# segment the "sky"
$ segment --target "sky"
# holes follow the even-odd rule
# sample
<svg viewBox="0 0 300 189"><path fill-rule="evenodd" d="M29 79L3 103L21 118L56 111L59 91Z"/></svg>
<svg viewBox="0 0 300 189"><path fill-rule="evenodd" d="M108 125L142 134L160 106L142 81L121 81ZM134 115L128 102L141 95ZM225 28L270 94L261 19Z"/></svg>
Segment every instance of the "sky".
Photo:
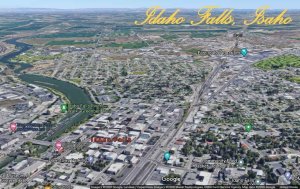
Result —
<svg viewBox="0 0 300 189"><path fill-rule="evenodd" d="M69 9L92 8L147 8L158 5L164 8L189 8L198 9L204 6L213 5L220 6L220 8L252 9L255 9L261 6L265 5L269 5L271 9L300 9L300 0L0 0L0 8L50 8Z"/></svg>

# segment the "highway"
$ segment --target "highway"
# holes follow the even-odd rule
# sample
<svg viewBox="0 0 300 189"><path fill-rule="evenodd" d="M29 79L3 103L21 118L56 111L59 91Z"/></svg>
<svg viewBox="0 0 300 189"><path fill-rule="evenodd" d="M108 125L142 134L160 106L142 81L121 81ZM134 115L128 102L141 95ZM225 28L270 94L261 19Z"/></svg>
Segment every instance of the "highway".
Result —
<svg viewBox="0 0 300 189"><path fill-rule="evenodd" d="M193 116L197 112L198 108L193 105L197 104L201 97L211 84L212 81L219 71L223 62L216 66L208 78L202 85L202 86L196 89L193 102L188 111L187 116L178 127L177 129L173 128L175 124L175 123L172 124L167 131L160 138L151 149L147 153L127 176L120 184L121 185L140 184L142 184L146 182L146 180L142 180L148 175L156 168L157 164L152 162L150 157L154 154L160 155L161 149L159 146L165 138L166 143L165 141L162 149L166 149L167 145L171 143L169 142L173 142L178 139L177 138L182 132L184 128L184 124L188 117ZM162 156L160 160L163 160ZM155 158L159 159L159 157Z"/></svg>
<svg viewBox="0 0 300 189"><path fill-rule="evenodd" d="M134 168L124 179L120 184L121 185L128 185L132 184L132 182L135 178L136 177L140 176L140 172L142 172L144 168L145 164L149 162L149 158L154 152L155 151L159 149L159 145L161 144L162 140L167 139L171 136L167 136L167 138L164 137L172 130L175 125L175 122L173 122L171 126L169 128L159 139L146 154L145 156L141 158L139 162Z"/></svg>
<svg viewBox="0 0 300 189"><path fill-rule="evenodd" d="M197 87L196 88L193 101L189 109L187 114L188 116L184 118L180 125L179 125L177 129L172 127L174 127L175 123L172 124L167 131L160 138L151 149L147 152L145 156L140 159L140 161L134 168L124 179L119 185L138 184L141 182L144 183L143 178L145 178L145 175L149 175L156 166L153 166L149 163L152 155L157 155L156 157L157 159L160 154L161 150L160 148L158 148L160 144L164 144L163 149L165 149L170 142L176 140L177 138L182 132L184 128L184 124L189 117L193 117L196 113L198 109L195 105L200 101L201 97L211 84L211 83L219 71L221 67L221 66L224 62L223 61L215 67L212 72L208 78L201 86ZM150 169L145 169L145 164L150 165ZM145 41L143 38L137 35L137 37L144 41ZM158 54L155 50L153 50L155 54L159 55ZM141 175L142 179L138 179ZM162 143L162 142L165 138L165 142Z"/></svg>
<svg viewBox="0 0 300 189"><path fill-rule="evenodd" d="M149 163L149 156L154 154L157 155L154 159L158 159L162 152L166 151L169 144L171 144L175 142L181 134L184 128L184 124L188 118L192 118L197 113L198 109L201 104L207 104L211 102L213 98L222 92L231 84L245 71L255 62L257 61L255 55L251 57L255 59L250 62L244 65L239 72L235 75L226 83L209 97L208 99L204 100L200 103L202 97L207 91L211 85L214 79L217 75L221 69L221 65L224 64L224 60L216 66L206 81L201 86L196 88L196 94L194 97L193 102L188 112L187 116L175 131L174 131L171 126L168 130L145 156L140 161L140 162L121 183L126 185L129 184L142 184L147 181L142 179L147 178L146 175L150 175L153 170L157 166L152 166L157 164ZM168 136L166 140L163 144L163 149L157 148L163 138L165 138L165 134ZM163 161L162 157L160 161Z"/></svg>

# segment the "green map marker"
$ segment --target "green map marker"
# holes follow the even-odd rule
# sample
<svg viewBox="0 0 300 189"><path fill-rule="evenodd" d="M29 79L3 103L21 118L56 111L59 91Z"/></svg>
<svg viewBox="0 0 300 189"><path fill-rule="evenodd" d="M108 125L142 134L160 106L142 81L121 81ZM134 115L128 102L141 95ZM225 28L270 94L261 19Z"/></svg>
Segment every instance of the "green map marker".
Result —
<svg viewBox="0 0 300 189"><path fill-rule="evenodd" d="M64 113L68 111L68 105L66 104L61 104L61 112Z"/></svg>
<svg viewBox="0 0 300 189"><path fill-rule="evenodd" d="M243 56L244 58L248 53L248 52L247 48L242 48L240 52Z"/></svg>
<svg viewBox="0 0 300 189"><path fill-rule="evenodd" d="M256 186L257 185L260 185L261 183L261 181L258 177L255 181Z"/></svg>
<svg viewBox="0 0 300 189"><path fill-rule="evenodd" d="M251 131L253 126L249 123L248 122L245 126L245 130L246 132L250 132Z"/></svg>
<svg viewBox="0 0 300 189"><path fill-rule="evenodd" d="M165 152L164 154L164 158L167 162L170 158L171 154L169 152Z"/></svg>
<svg viewBox="0 0 300 189"><path fill-rule="evenodd" d="M238 165L240 166L244 166L244 161L242 159L238 161Z"/></svg>

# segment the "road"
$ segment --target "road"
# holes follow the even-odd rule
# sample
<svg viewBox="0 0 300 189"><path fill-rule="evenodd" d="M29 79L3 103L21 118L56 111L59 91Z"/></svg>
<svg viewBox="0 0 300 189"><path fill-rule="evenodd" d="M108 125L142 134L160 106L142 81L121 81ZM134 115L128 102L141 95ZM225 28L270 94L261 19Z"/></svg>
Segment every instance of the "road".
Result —
<svg viewBox="0 0 300 189"><path fill-rule="evenodd" d="M174 123L169 128L163 135L147 153L140 161L138 165L130 172L120 184L120 185L137 184L144 183L147 181L142 179L147 177L145 176L150 175L150 174L156 166L153 166L153 164L150 164L151 159L150 156L154 155L152 154L156 154L160 155L161 149L157 147L161 144L161 143L163 139L168 142L164 142L163 149L167 149L165 148L171 143L178 139L177 138L182 132L184 128L184 124L188 118L188 117L192 116L194 116L198 109L199 108L193 105L197 104L201 97L208 88L220 69L223 62L216 66L206 81L200 87L196 87L196 91L195 89L196 95L195 94L194 97L192 104L189 109L187 115L190 115L184 119L177 129L172 127L174 127ZM150 167L149 169L145 169L145 165L149 165ZM141 177L141 179L138 178Z"/></svg>
<svg viewBox="0 0 300 189"><path fill-rule="evenodd" d="M204 82L202 86L196 87L194 98L192 103L189 109L187 115L189 115L185 118L183 120L176 130L176 128L173 128L174 124L171 126L169 128L160 138L151 149L146 154L134 168L120 184L121 185L135 184L134 182L135 180L140 181L137 177L142 177L144 179L145 175L149 175L150 171L152 171L152 169L144 169L146 162L148 166L150 157L154 154L160 154L161 149L158 148L159 144L161 144L162 140L166 137L163 147L164 150L172 140L173 141L177 139L177 136L181 134L184 128L184 124L189 117L193 117L196 113L199 107L195 107L195 104L197 104L201 98L201 97L208 88L220 69L222 64L223 64L223 61L215 67L208 79ZM148 42L138 35L136 36L147 43ZM155 54L159 55L158 54L155 50L153 50Z"/></svg>
<svg viewBox="0 0 300 189"><path fill-rule="evenodd" d="M140 173L138 177L135 177L133 181L132 180L132 184L137 185L144 185L146 182L148 180L144 178L149 178L151 175L152 171L156 168L157 164L156 163L151 161L147 161L147 165L144 167L143 168Z"/></svg>
<svg viewBox="0 0 300 189"><path fill-rule="evenodd" d="M128 185L132 184L133 178L134 180L136 176L137 177L141 175L138 174L143 171L145 164L149 162L149 158L154 152L155 151L159 149L159 146L164 139L166 140L165 136L173 129L174 129L175 123L174 121L169 128L159 139L146 154L145 156L141 158L139 162L134 168L124 179L120 184L121 185ZM167 137L167 138L168 139L170 136Z"/></svg>
<svg viewBox="0 0 300 189"><path fill-rule="evenodd" d="M24 139L20 139L21 141L28 142L32 142L30 143L41 145L46 146L50 147L48 146L53 146L53 143L48 141L37 140L28 138Z"/></svg>
<svg viewBox="0 0 300 189"><path fill-rule="evenodd" d="M201 104L207 104L211 102L217 95L221 93L230 85L245 71L255 62L259 60L258 56L252 55L252 62L245 60L245 62L249 62L243 66L239 72L235 75L226 83L209 97L208 99L204 100L201 99L202 95L205 94L210 87L214 79L219 72L224 61L223 61L214 68L212 72L208 78L201 87L196 87L196 95L195 95L191 106L188 112L187 117L182 123L175 131L171 129L171 134L165 134L170 132L171 127L163 136L168 135L167 143L166 141L163 146L162 152L166 150L166 147L176 141L181 134L184 128L184 125L189 118L191 119L197 113L198 109ZM156 154L160 155L161 149L156 149L161 141L158 141L148 154L141 160L140 164L133 169L130 173L120 184L138 184L146 182L141 180L144 178L148 178L144 175L148 175L152 172L153 168L147 169L144 168L145 165L149 165L149 159L150 154ZM139 176L142 179L138 179ZM159 138L162 139L163 137ZM199 102L202 101L202 103Z"/></svg>

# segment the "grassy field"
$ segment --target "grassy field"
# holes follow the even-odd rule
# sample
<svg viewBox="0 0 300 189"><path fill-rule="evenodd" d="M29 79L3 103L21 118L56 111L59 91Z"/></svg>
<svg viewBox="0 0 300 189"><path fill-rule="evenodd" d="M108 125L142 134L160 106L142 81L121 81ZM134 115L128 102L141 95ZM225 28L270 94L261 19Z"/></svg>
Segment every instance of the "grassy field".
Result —
<svg viewBox="0 0 300 189"><path fill-rule="evenodd" d="M265 70L280 69L288 67L294 67L299 68L300 66L300 57L293 55L282 55L284 56L279 56L272 58L264 60L261 61L255 64L255 67Z"/></svg>
<svg viewBox="0 0 300 189"><path fill-rule="evenodd" d="M13 59L12 60L12 61L17 62L21 62L32 63L43 60L53 60L57 58L61 58L62 56L61 54L55 55L40 56L36 56L29 54L23 54L19 55Z"/></svg>
<svg viewBox="0 0 300 189"><path fill-rule="evenodd" d="M218 36L217 34L212 33L208 32L210 33L206 32L192 32L191 34L191 38L206 38Z"/></svg>
<svg viewBox="0 0 300 189"><path fill-rule="evenodd" d="M47 46L62 45L87 45L95 43L95 41L81 41L67 40L64 40L60 41L51 41L46 44Z"/></svg>
<svg viewBox="0 0 300 189"><path fill-rule="evenodd" d="M292 77L288 79L292 82L299 83L300 85L300 77Z"/></svg>
<svg viewBox="0 0 300 189"><path fill-rule="evenodd" d="M201 49L192 48L190 49L186 49L185 52L193 54L198 54L198 51Z"/></svg>
<svg viewBox="0 0 300 189"><path fill-rule="evenodd" d="M74 79L70 79L70 81L76 83L76 84L80 84L82 80L83 79L77 78L72 78Z"/></svg>
<svg viewBox="0 0 300 189"><path fill-rule="evenodd" d="M23 26L9 29L11 31L31 31L38 30L47 26L49 25L46 23L42 23L38 22L36 23L35 23L28 25Z"/></svg>
<svg viewBox="0 0 300 189"><path fill-rule="evenodd" d="M178 36L173 34L168 34L170 35L165 34L167 35L162 35L161 37L166 40L173 40L178 38Z"/></svg>
<svg viewBox="0 0 300 189"><path fill-rule="evenodd" d="M13 29L11 28L21 27L23 25L29 24L31 21L32 20L27 20L29 21L14 22L4 22L0 23L0 30Z"/></svg>
<svg viewBox="0 0 300 189"><path fill-rule="evenodd" d="M34 37L36 38L68 38L85 37L92 37L96 35L96 33L94 32L70 32L66 33L56 33L52 34L38 35Z"/></svg>
<svg viewBox="0 0 300 189"><path fill-rule="evenodd" d="M121 47L125 49L131 49L140 48L147 47L149 43L150 44L153 42L147 42L147 43L143 41L142 42L138 42L122 43L110 43L105 45L104 47Z"/></svg>

